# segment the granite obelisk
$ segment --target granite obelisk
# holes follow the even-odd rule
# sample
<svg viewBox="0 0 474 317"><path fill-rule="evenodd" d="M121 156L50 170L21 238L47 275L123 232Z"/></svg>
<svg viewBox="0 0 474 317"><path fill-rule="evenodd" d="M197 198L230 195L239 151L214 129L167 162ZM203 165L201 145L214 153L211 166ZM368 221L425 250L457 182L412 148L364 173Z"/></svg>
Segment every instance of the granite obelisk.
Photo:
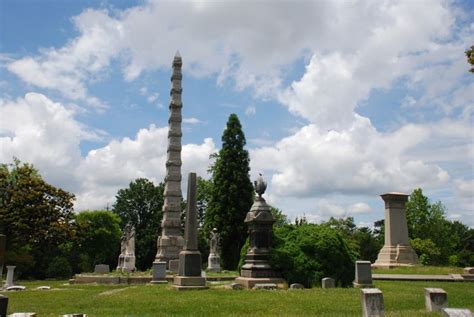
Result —
<svg viewBox="0 0 474 317"><path fill-rule="evenodd" d="M182 77L181 69L182 65L182 60L179 52L177 52L172 63L173 71L171 78L172 85L170 93L171 97L169 108L170 110L167 155L164 197L163 212L163 219L161 224L162 232L157 242L157 253L155 262L166 262L169 268L169 260L177 260L184 245L184 240L181 234L181 202L182 198L181 185L181 141L182 133L181 129L182 115L182 100L181 96L182 92L182 87L181 83Z"/></svg>

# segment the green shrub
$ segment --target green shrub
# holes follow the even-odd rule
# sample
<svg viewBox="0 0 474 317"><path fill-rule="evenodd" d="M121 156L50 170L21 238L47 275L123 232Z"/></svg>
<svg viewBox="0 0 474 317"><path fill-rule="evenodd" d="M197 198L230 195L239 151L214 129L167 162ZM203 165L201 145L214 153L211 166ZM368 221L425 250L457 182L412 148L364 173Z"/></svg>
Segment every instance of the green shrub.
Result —
<svg viewBox="0 0 474 317"><path fill-rule="evenodd" d="M439 259L441 255L441 251L431 239L425 239L415 238L410 241L410 243L413 248L419 256L419 260L421 264L426 265L435 265L439 263Z"/></svg>
<svg viewBox="0 0 474 317"><path fill-rule="evenodd" d="M322 277L331 277L335 279L338 286L346 286L350 285L354 277L354 265L355 259L354 252L349 249L348 244L336 230L327 226L311 224L303 224L301 225L288 225L274 229L274 241L271 256L271 264L273 268L281 272L283 277L290 283L300 283L308 287L315 285L320 285Z"/></svg>
<svg viewBox="0 0 474 317"><path fill-rule="evenodd" d="M56 257L51 260L47 269L46 274L48 278L70 278L72 274L72 270L71 266L68 261L65 257Z"/></svg>

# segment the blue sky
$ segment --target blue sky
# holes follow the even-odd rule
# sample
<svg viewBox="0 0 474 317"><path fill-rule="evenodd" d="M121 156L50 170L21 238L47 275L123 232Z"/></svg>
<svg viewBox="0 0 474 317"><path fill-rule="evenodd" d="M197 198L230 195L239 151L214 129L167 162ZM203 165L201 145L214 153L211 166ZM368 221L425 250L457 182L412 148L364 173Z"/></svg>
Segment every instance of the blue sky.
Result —
<svg viewBox="0 0 474 317"><path fill-rule="evenodd" d="M220 138L229 114L236 113L242 122L251 159L251 177L262 171L269 184L267 200L293 218L305 214L310 221L318 222L331 217L353 216L361 226L383 218L383 204L378 195L391 191L408 193L420 186L432 201L440 200L446 205L449 217L474 226L474 75L469 73L464 50L474 44L474 8L470 1L307 1L303 2L235 1L70 1L2 0L0 6L0 162L11 162L13 156L34 164L50 183L76 193L76 210L103 208L113 203L116 192L137 177L146 177L158 183L164 178L171 60L178 49L183 57L183 175L193 170L205 178L210 154L221 148Z"/></svg>

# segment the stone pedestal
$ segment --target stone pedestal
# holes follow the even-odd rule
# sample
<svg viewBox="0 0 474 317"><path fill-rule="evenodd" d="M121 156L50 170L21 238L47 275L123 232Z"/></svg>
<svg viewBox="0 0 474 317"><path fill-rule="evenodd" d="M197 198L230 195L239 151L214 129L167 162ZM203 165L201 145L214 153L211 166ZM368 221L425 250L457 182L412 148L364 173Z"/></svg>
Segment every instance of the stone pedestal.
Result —
<svg viewBox="0 0 474 317"><path fill-rule="evenodd" d="M8 304L8 297L5 296L0 294L0 317L2 317L7 316Z"/></svg>
<svg viewBox="0 0 474 317"><path fill-rule="evenodd" d="M135 262L136 260L135 255L132 255L126 254L123 259L123 263L122 272L125 273L131 273L136 271Z"/></svg>
<svg viewBox="0 0 474 317"><path fill-rule="evenodd" d="M376 288L362 288L361 291L362 317L375 317L384 316L384 306L383 295L382 291Z"/></svg>
<svg viewBox="0 0 474 317"><path fill-rule="evenodd" d="M220 257L216 254L209 254L208 261L208 266L207 271L210 272L221 272L220 259Z"/></svg>
<svg viewBox="0 0 474 317"><path fill-rule="evenodd" d="M426 288L424 289L425 301L425 305L426 309L428 312L437 311L441 311L442 308L447 308L448 306L447 294L443 289L439 288Z"/></svg>
<svg viewBox="0 0 474 317"><path fill-rule="evenodd" d="M373 287L371 265L370 261L356 261L355 268L355 279L353 283L353 286L357 288L369 288Z"/></svg>
<svg viewBox="0 0 474 317"><path fill-rule="evenodd" d="M335 288L335 280L333 278L327 277L328 278L323 278L321 282L322 286L322 288Z"/></svg>
<svg viewBox="0 0 474 317"><path fill-rule="evenodd" d="M14 281L13 283L14 277L14 271L16 267L17 266L7 266L7 274L6 279L5 288L7 288L14 285Z"/></svg>
<svg viewBox="0 0 474 317"><path fill-rule="evenodd" d="M154 262L153 265L152 275L152 279L151 284L163 284L167 283L166 276L166 262Z"/></svg>
<svg viewBox="0 0 474 317"><path fill-rule="evenodd" d="M405 205L408 199L408 195L399 193L389 193L381 195L381 196L385 203L385 242L383 247L380 251L377 259L373 266L376 267L387 267L406 266L413 265L418 263L418 258L415 252L409 243L407 222Z"/></svg>
<svg viewBox="0 0 474 317"><path fill-rule="evenodd" d="M180 252L179 257L179 261L178 276L174 277L173 286L177 290L198 289L206 289L206 279L201 276L201 255L198 249L197 236L198 238L197 230L198 226L197 219L196 188L196 184L197 182L195 173L189 173L188 182L187 204L186 211L185 236L185 245L183 251Z"/></svg>

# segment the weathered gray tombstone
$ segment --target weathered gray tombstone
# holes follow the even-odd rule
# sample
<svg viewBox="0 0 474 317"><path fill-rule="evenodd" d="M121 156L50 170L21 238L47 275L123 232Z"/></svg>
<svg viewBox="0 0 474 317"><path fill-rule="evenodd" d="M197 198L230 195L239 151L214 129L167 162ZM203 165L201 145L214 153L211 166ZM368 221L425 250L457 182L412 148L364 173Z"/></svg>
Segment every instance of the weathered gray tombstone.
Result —
<svg viewBox="0 0 474 317"><path fill-rule="evenodd" d="M418 263L418 258L416 253L410 245L408 235L408 230L405 205L408 199L408 195L405 194L392 192L381 195L381 196L385 203L385 240L383 248L379 252L377 259L373 265L377 267L387 267L413 265Z"/></svg>
<svg viewBox="0 0 474 317"><path fill-rule="evenodd" d="M14 313L7 316L11 317L37 317L37 314L34 312L17 312L19 313Z"/></svg>
<svg viewBox="0 0 474 317"><path fill-rule="evenodd" d="M323 278L321 282L322 286L322 288L335 288L335 280L333 278L327 277L325 278Z"/></svg>
<svg viewBox="0 0 474 317"><path fill-rule="evenodd" d="M362 288L361 291L362 317L375 317L384 316L384 306L383 295L382 291L376 288Z"/></svg>
<svg viewBox="0 0 474 317"><path fill-rule="evenodd" d="M5 296L0 294L0 317L6 317L7 315L8 301L8 297Z"/></svg>
<svg viewBox="0 0 474 317"><path fill-rule="evenodd" d="M303 285L299 283L294 283L290 285L290 289L304 289L304 285Z"/></svg>
<svg viewBox="0 0 474 317"><path fill-rule="evenodd" d="M1 284L3 273L3 267L5 262L6 244L6 236L2 234L0 234L0 282Z"/></svg>
<svg viewBox="0 0 474 317"><path fill-rule="evenodd" d="M192 289L206 289L206 279L201 276L201 254L198 248L198 233L197 212L196 189L197 184L196 177L196 173L189 173L188 180L186 215L185 230L185 244L183 249L179 255L179 263L178 276L174 277L173 287L179 290Z"/></svg>
<svg viewBox="0 0 474 317"><path fill-rule="evenodd" d="M170 92L171 99L169 106L170 115L168 120L169 126L165 182L163 210L163 218L161 224L161 236L158 237L157 244L157 254L154 261L158 262L163 261L168 263L168 267L172 272L170 260L177 260L184 245L184 240L181 231L181 202L182 198L181 185L181 164L182 166L181 156L182 144L181 146L182 132L181 128L182 116L182 74L181 70L182 66L182 59L178 51L176 52L172 64L173 72L171 78L172 85Z"/></svg>
<svg viewBox="0 0 474 317"><path fill-rule="evenodd" d="M441 311L442 308L446 308L448 307L448 303L447 294L443 289L439 288L424 288L425 302L426 309L428 312L437 311Z"/></svg>
<svg viewBox="0 0 474 317"><path fill-rule="evenodd" d="M353 286L357 288L369 288L373 287L372 277L371 266L371 262L369 261L356 261L355 268L355 279L353 283Z"/></svg>
<svg viewBox="0 0 474 317"><path fill-rule="evenodd" d="M7 288L14 285L14 271L16 267L17 266L7 266L7 275L6 279L5 288Z"/></svg>
<svg viewBox="0 0 474 317"><path fill-rule="evenodd" d="M252 289L256 289L272 290L277 289L277 284L273 283L258 283L254 285Z"/></svg>
<svg viewBox="0 0 474 317"><path fill-rule="evenodd" d="M87 314L79 313L74 313L72 314L65 314L61 316L63 317L87 317Z"/></svg>
<svg viewBox="0 0 474 317"><path fill-rule="evenodd" d="M442 316L445 317L472 317L474 316L470 310L469 309L461 308L443 308L442 310L441 308Z"/></svg>
<svg viewBox="0 0 474 317"><path fill-rule="evenodd" d="M151 284L162 284L167 283L166 276L166 262L162 261L158 262L154 262L153 265L152 279Z"/></svg>
<svg viewBox="0 0 474 317"><path fill-rule="evenodd" d="M265 192L267 186L261 175L260 175L254 183L255 190L258 195L256 196L253 204L244 221L248 225L249 239L249 246L245 258L245 262L240 271L240 277L236 278L236 282L241 284L245 287L251 289L254 285L262 283L272 283L281 285L285 283L285 280L281 278L279 273L272 268L269 261L272 242L273 225L275 220L271 212L271 208L262 196Z"/></svg>
<svg viewBox="0 0 474 317"><path fill-rule="evenodd" d="M221 272L220 259L219 253L218 251L220 238L216 228L213 228L210 235L210 252L208 258L208 266L207 271L212 272Z"/></svg>
<svg viewBox="0 0 474 317"><path fill-rule="evenodd" d="M102 274L106 274L110 273L110 269L109 265L105 264L97 264L94 269L94 273Z"/></svg>
<svg viewBox="0 0 474 317"><path fill-rule="evenodd" d="M172 273L178 273L179 269L179 260L170 260L169 263L169 271Z"/></svg>
<svg viewBox="0 0 474 317"><path fill-rule="evenodd" d="M463 270L464 274L474 274L474 267L465 267Z"/></svg>

